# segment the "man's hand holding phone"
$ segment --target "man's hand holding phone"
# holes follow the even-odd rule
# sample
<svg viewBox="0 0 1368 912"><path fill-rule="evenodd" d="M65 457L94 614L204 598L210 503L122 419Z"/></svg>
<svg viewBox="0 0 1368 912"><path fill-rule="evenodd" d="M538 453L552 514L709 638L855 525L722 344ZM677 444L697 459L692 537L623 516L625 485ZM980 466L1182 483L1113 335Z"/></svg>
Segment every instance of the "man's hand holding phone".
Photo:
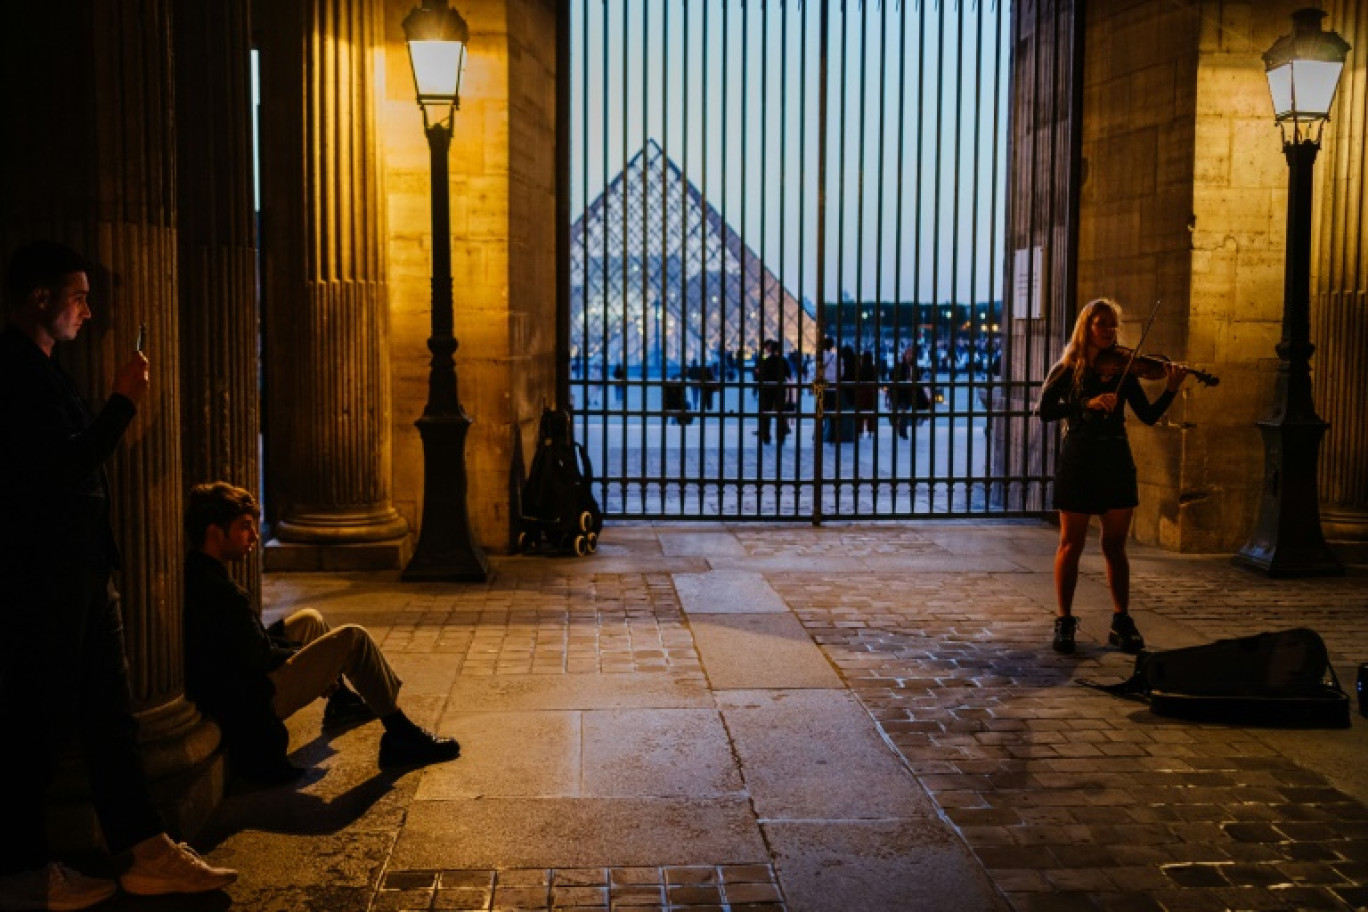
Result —
<svg viewBox="0 0 1368 912"><path fill-rule="evenodd" d="M119 370L114 379L113 391L136 403L143 397L150 383L149 362L143 353L146 341L146 323L140 323L135 349L134 357Z"/></svg>

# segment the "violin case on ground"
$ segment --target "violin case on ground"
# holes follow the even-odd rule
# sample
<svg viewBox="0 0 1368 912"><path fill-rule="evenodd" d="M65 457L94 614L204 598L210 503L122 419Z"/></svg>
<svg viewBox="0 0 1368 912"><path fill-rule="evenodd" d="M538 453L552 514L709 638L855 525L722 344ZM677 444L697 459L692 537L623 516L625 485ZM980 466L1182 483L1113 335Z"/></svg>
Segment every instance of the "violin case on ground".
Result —
<svg viewBox="0 0 1368 912"><path fill-rule="evenodd" d="M1222 640L1205 645L1161 651L1141 651L1130 680L1108 686L1082 680L1078 683L1147 703L1156 715L1202 721L1290 727L1345 728L1350 725L1350 699L1340 686L1321 636L1307 627Z"/></svg>

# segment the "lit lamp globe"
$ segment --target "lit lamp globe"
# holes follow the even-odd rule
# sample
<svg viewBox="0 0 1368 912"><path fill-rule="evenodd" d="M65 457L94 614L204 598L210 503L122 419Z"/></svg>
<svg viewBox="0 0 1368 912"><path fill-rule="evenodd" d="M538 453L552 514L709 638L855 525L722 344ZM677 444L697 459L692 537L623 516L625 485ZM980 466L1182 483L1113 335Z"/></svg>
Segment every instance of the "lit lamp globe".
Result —
<svg viewBox="0 0 1368 912"><path fill-rule="evenodd" d="M422 109L426 128L444 125L449 129L453 112L459 108L459 88L465 65L469 32L466 22L456 10L447 6L444 0L424 0L422 5L412 10L405 18L403 25L417 92L417 101Z"/></svg>
<svg viewBox="0 0 1368 912"><path fill-rule="evenodd" d="M1277 122L1283 125L1292 124L1292 142L1308 139L1311 127L1321 128L1327 119L1350 46L1338 33L1323 31L1321 23L1327 14L1320 9L1306 8L1293 14L1294 32L1279 38L1263 56L1269 88Z"/></svg>

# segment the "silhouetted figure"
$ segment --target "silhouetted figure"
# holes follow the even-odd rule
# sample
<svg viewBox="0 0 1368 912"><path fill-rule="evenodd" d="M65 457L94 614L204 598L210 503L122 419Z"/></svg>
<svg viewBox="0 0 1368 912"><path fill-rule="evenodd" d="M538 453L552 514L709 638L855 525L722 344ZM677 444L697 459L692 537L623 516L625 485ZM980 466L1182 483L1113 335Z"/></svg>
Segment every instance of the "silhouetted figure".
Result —
<svg viewBox="0 0 1368 912"><path fill-rule="evenodd" d="M0 728L8 739L0 754L0 908L85 909L116 893L115 881L85 876L52 858L44 825L44 805L62 747L74 740L79 744L89 776L92 801L109 851L132 851L132 864L118 879L127 892L144 895L218 890L236 880L236 871L209 866L186 846L172 842L151 797L142 766L133 714L119 598L112 580L121 563L110 522L110 490L103 464L117 447L150 383L148 359L136 351L115 375L112 392L98 412L92 412L53 355L57 344L73 342L91 315L89 268L77 253L61 245L35 241L14 252L6 273L7 324L0 336L0 575L4 630L0 640Z"/></svg>
<svg viewBox="0 0 1368 912"><path fill-rule="evenodd" d="M782 445L791 430L785 413L788 403L787 383L791 378L789 363L782 355L780 343L774 340L767 340L764 344L765 355L758 368L759 393L759 407L760 411L758 435L762 444L771 443L771 417L775 419L779 441Z"/></svg>

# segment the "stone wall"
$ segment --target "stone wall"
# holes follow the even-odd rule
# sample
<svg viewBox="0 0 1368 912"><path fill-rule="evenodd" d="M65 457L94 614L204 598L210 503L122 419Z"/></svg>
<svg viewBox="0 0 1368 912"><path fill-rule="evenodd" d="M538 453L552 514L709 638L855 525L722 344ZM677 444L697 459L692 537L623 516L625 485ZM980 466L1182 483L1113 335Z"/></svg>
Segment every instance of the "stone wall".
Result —
<svg viewBox="0 0 1368 912"><path fill-rule="evenodd" d="M1105 295L1125 307L1121 342L1135 344L1157 299L1164 301L1144 348L1179 357L1187 356L1191 310L1190 222L1199 17L1195 8L1156 2L1088 7L1083 60L1084 87L1077 296L1079 305ZM1195 406L1190 393L1175 404L1162 424L1148 430L1132 419L1132 445L1140 472L1140 503L1133 528L1138 539L1179 546L1179 494L1184 488L1183 453L1195 431L1183 428Z"/></svg>

